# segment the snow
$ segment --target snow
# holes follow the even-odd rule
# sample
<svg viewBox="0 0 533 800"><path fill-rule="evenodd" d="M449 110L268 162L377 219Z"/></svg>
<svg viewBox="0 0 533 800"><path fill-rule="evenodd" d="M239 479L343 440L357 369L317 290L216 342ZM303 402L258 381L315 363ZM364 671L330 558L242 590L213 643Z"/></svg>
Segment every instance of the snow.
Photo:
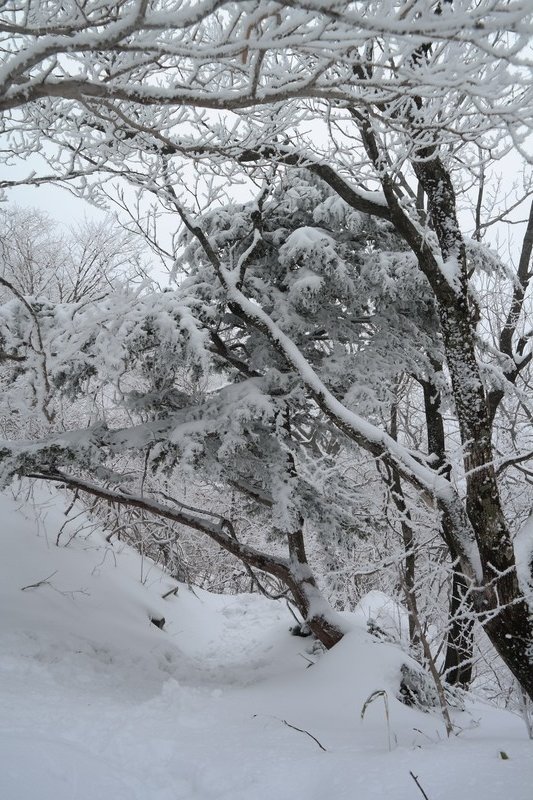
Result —
<svg viewBox="0 0 533 800"><path fill-rule="evenodd" d="M461 270L459 262L457 258L454 256L449 258L445 261L440 263L440 269L446 280L452 289L458 294L461 290Z"/></svg>
<svg viewBox="0 0 533 800"><path fill-rule="evenodd" d="M447 741L438 711L426 713L405 706L396 699L400 666L408 660L397 646L376 640L368 632L360 614L348 615L351 630L329 654L316 652L310 640L288 635L292 619L284 605L255 595L215 595L181 586L177 596L160 597L176 584L161 569L120 543L110 544L75 505L56 547L56 538L65 521L66 500L39 487L39 511L24 497L0 496L2 528L0 647L0 796L6 800L243 800L383 799L408 800L421 796L409 773L413 771L431 800L510 797L514 800L530 800L533 775L532 747L520 718L472 700L464 712L452 712L459 734ZM149 616L165 616L163 631L151 624ZM369 704L361 721L361 709L372 692L384 692ZM384 598L370 597L368 608L378 607ZM383 702L386 695L389 709L388 727ZM319 740L325 751L304 730Z"/></svg>
<svg viewBox="0 0 533 800"><path fill-rule="evenodd" d="M408 612L403 606L380 590L371 590L361 598L354 611L355 615L363 620L363 624L373 623L389 638L394 641L408 641L409 627Z"/></svg>

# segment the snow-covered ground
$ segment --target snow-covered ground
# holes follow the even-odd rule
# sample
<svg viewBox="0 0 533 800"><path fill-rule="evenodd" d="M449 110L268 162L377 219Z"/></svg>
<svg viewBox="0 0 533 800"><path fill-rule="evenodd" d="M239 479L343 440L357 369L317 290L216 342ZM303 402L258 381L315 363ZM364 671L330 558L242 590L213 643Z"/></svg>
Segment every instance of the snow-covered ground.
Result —
<svg viewBox="0 0 533 800"><path fill-rule="evenodd" d="M1 551L0 566L0 800L329 800L420 800L422 793L409 773L416 775L429 800L470 800L477 798L533 799L533 748L521 719L475 701L453 716L459 734L447 740L439 712L425 713L402 705L396 698L403 653L395 646L377 641L365 631L363 613L352 616L353 630L329 654L313 654L310 641L288 635L292 619L285 606L254 595L218 596L180 586L177 597L160 598L175 583L159 569L119 543L110 546L100 532L83 530L69 540L81 518L65 527L57 547L56 538L65 520L65 501L40 489L39 500L48 498L38 517L26 499L0 496ZM369 695L382 691L367 708L363 721L360 712ZM165 617L164 631L157 629L149 617Z"/></svg>

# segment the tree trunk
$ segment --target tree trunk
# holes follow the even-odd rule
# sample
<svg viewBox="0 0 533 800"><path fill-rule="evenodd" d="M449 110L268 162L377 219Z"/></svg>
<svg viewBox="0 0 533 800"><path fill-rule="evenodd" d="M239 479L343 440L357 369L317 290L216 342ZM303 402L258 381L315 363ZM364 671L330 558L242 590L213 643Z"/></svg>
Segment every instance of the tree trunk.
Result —
<svg viewBox="0 0 533 800"><path fill-rule="evenodd" d="M304 537L302 527L299 530L288 535L288 540L290 560L290 574L285 581L294 599L296 605L302 617L315 637L329 650L341 640L344 634L339 620L327 601L318 588L316 580L307 562Z"/></svg>
<svg viewBox="0 0 533 800"><path fill-rule="evenodd" d="M386 472L385 481L389 488L393 502L398 510L405 556L401 579L402 586L405 593L408 612L409 634L409 640L413 649L417 649L420 643L420 638L417 625L418 611L415 585L416 559L414 548L415 540L410 512L406 504L400 474L396 464L385 461ZM396 400L391 407L390 433L393 439L397 441L398 433L398 409Z"/></svg>
<svg viewBox="0 0 533 800"><path fill-rule="evenodd" d="M465 688L469 686L472 676L473 640L474 621L472 617L473 612L470 589L471 585L462 572L458 553L455 547L456 534L453 528L453 522L449 514L443 512L441 522L441 530L443 538L449 549L452 562L452 587L448 614L449 624L446 647L444 679L451 685L459 684ZM437 456L437 468L450 479L450 469L446 461L446 444L444 424L440 409L441 400L440 395L433 382L429 380L422 382L423 389L428 447L428 452ZM435 361L431 364L437 373L442 369L442 365Z"/></svg>
<svg viewBox="0 0 533 800"><path fill-rule="evenodd" d="M459 685L464 689L468 688L472 680L473 634L474 619L471 614L465 616L465 605L468 601L469 585L456 564L453 569L451 594L449 609L449 627L447 639L444 669L444 678L449 685L454 686Z"/></svg>
<svg viewBox="0 0 533 800"><path fill-rule="evenodd" d="M482 567L482 587L474 593L474 605L479 614L489 638L513 674L533 700L533 675L532 662L533 626L530 611L524 599L518 583L514 553L510 534L503 514L493 462L491 420L475 351L475 324L468 300L468 275L464 242L457 219L454 189L448 172L432 150L427 149L418 153L420 159L412 164L428 198L428 206L440 247L444 269L434 260L420 263L434 289L439 313L447 362L461 435L467 489L466 496L466 510L477 540Z"/></svg>

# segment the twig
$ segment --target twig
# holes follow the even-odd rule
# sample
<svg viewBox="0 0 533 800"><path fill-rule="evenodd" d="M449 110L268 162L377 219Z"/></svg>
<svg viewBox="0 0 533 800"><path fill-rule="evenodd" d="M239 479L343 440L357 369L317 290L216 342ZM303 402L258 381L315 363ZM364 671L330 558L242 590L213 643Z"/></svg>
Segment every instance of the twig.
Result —
<svg viewBox="0 0 533 800"><path fill-rule="evenodd" d="M286 726L295 730L303 733L307 735L316 742L322 751L327 752L326 748L323 746L317 738L305 729L301 729L289 723L285 720L281 720Z"/></svg>
<svg viewBox="0 0 533 800"><path fill-rule="evenodd" d="M417 728L413 728L414 731L426 737L430 742L435 743L435 740L423 731L422 730Z"/></svg>
<svg viewBox="0 0 533 800"><path fill-rule="evenodd" d="M302 625L302 621L298 619L298 618L293 609L289 600L287 598L286 603L287 607L289 611L295 620L298 625Z"/></svg>
<svg viewBox="0 0 533 800"><path fill-rule="evenodd" d="M57 573L57 569L46 578L41 580L33 584L28 585L21 587L21 591L30 589L37 588L43 585L50 585L49 580Z"/></svg>
<svg viewBox="0 0 533 800"><path fill-rule="evenodd" d="M177 585L166 592L162 595L162 599L166 599L170 596L172 595L176 596L178 594L179 586L180 585Z"/></svg>
<svg viewBox="0 0 533 800"><path fill-rule="evenodd" d="M425 799L425 800L429 800L428 796L424 790L419 782L418 777L419 776L415 776L413 772L411 770L410 773L409 773L415 782L420 791Z"/></svg>
<svg viewBox="0 0 533 800"><path fill-rule="evenodd" d="M285 720L274 716L271 716L271 718L280 721L288 727L305 734L311 738L319 747L322 751L327 752L327 750L316 737L306 730L297 727L289 723ZM256 714L255 713L251 718L255 718L261 715Z"/></svg>

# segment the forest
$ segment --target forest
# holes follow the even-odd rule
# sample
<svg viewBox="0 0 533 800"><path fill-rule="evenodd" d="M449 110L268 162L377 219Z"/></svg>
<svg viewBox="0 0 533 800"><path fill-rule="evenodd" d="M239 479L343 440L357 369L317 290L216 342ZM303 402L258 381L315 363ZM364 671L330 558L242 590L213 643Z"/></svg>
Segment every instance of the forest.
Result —
<svg viewBox="0 0 533 800"><path fill-rule="evenodd" d="M0 160L0 477L7 532L6 579L24 563L27 528L44 526L50 551L27 556L35 566L24 587L29 637L43 592L69 643L68 608L98 594L98 583L86 590L82 560L93 545L122 576L124 594L108 595L117 611L116 670L125 669L129 618L121 604L136 592L125 581L140 569L142 592L157 578L157 608L139 593L155 644L189 613L187 658L200 660L198 625L213 631L231 604L242 625L222 633L217 649L244 657L258 627L278 619L279 635L314 687L302 706L347 672L362 696L353 716L388 732L388 751L407 745L391 722L395 714L420 716L397 724L452 743L467 727L463 714L488 715L487 737L519 718L524 755L533 740L533 312L531 281L533 274L533 3L529 0L5 0L0 3ZM147 800L241 796L219 778L233 771L225 764L213 779L218 788L178 783L129 786L127 796ZM360 784L358 798L469 797L466 783L426 787L406 768L407 783ZM249 785L242 797L350 798L349 783L290 786L287 767L282 787ZM301 747L322 747L319 712L305 724L279 718ZM499 761L515 761L515 800L530 798L531 769L501 745ZM496 759L479 790L487 798L501 795ZM88 789L79 799L123 797L117 787ZM59 211L44 211L42 197L61 188ZM78 577L75 591L53 577L63 569ZM51 784L43 800L78 796ZM8 800L25 800L35 788L15 788ZM456 758L451 750L435 755L435 764ZM5 597L5 608L18 604L18 592ZM300 696L286 684L280 697ZM366 644L354 645L354 624Z"/></svg>

